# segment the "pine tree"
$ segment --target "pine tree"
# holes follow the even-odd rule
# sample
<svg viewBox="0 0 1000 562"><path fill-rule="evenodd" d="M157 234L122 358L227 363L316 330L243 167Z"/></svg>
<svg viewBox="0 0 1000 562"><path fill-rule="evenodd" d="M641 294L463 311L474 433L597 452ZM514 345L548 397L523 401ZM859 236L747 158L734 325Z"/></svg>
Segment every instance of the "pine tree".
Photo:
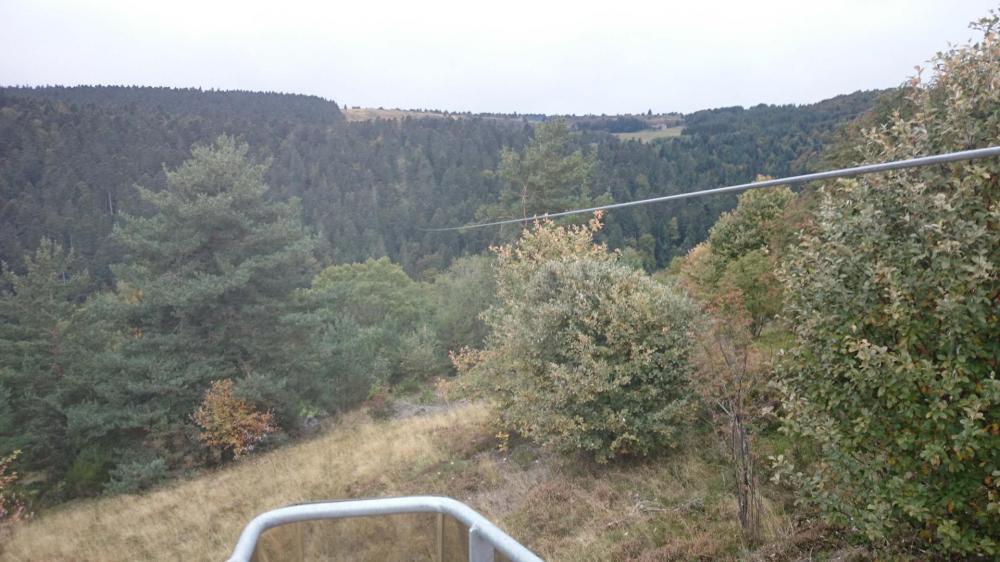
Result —
<svg viewBox="0 0 1000 562"><path fill-rule="evenodd" d="M90 282L87 272L73 272L74 255L44 237L35 253L24 257L25 274L19 275L6 268L0 279L0 379L0 410L7 422L0 425L17 434L0 435L0 454L19 447L24 449L25 461L30 467L58 467L67 461L65 442L67 425L62 409L63 382L82 352L67 333L75 329L74 317L78 307L75 301Z"/></svg>
<svg viewBox="0 0 1000 562"><path fill-rule="evenodd" d="M289 377L303 375L296 370L296 346L309 343L283 318L292 312L294 291L307 285L316 266L313 254L315 240L303 227L297 202L277 203L269 200L264 177L268 165L248 159L248 146L224 135L209 146L195 146L190 160L166 174L168 187L161 192L139 187L140 198L157 211L150 217L129 217L114 235L125 250L127 261L113 267L120 313L125 331L125 348L130 394L127 403L148 413L147 423L172 427L185 423L211 380L227 378L236 379L246 395L290 418L295 402L285 385Z"/></svg>
<svg viewBox="0 0 1000 562"><path fill-rule="evenodd" d="M498 202L483 209L484 214L493 218L502 219L527 217L595 204L595 200L591 197L591 187L596 165L595 153L572 149L572 135L565 121L557 120L538 125L529 144L520 152L507 148L502 151L496 174L505 185ZM603 197L600 202L610 202L609 197Z"/></svg>

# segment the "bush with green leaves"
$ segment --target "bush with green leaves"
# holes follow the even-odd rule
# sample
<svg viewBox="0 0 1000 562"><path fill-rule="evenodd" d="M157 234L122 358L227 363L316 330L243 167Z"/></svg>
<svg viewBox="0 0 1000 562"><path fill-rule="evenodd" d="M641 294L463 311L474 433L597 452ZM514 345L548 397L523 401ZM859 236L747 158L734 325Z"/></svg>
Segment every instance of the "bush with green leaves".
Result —
<svg viewBox="0 0 1000 562"><path fill-rule="evenodd" d="M484 349L455 356L456 367L474 381L474 386L494 400L503 428L563 450L586 452L602 463L618 456L642 456L676 445L691 409L687 384L689 346L688 329L696 311L689 300L643 273L617 263L617 255L592 241L601 224L596 219L586 226L558 226L548 222L525 231L517 243L498 249L498 303L484 315L491 330Z"/></svg>
<svg viewBox="0 0 1000 562"><path fill-rule="evenodd" d="M424 289L421 284L411 279L401 267L385 258L358 263L329 266L316 275L308 292L318 315L325 319L335 337L323 344L336 352L329 360L343 362L342 368L348 371L360 370L368 377L368 387L374 382L391 383L419 368L433 369L428 362L434 362L425 355L437 355L442 370L446 368L444 353L438 348L434 336L428 337L427 332L417 335L430 313ZM425 362L422 367L404 364L411 359ZM424 344L422 351L413 348Z"/></svg>
<svg viewBox="0 0 1000 562"><path fill-rule="evenodd" d="M740 195L737 208L721 215L710 231L709 241L714 254L725 260L732 260L770 244L772 238L781 226L779 221L785 209L796 196L786 187L776 188L758 189L747 191ZM758 180L767 179L759 176Z"/></svg>
<svg viewBox="0 0 1000 562"><path fill-rule="evenodd" d="M492 260L486 256L469 256L455 260L448 269L435 277L429 287L429 292L433 306L433 323L439 339L445 350L456 351L464 347L476 347L481 345L486 336L488 329L481 317L482 313L496 302L496 283Z"/></svg>
<svg viewBox="0 0 1000 562"><path fill-rule="evenodd" d="M786 261L781 275L786 288L786 311L797 336L783 363L784 426L808 450L813 462L787 470L807 500L811 500L829 520L860 531L872 539L922 540L945 555L1000 556L1000 359L1000 273L1000 160L984 160L867 176L828 185L812 229ZM923 85L916 79L906 88L906 112L897 112L886 124L866 131L858 149L867 163L993 145L1000 136L1000 45L996 36L997 18L979 22L986 33L981 42L938 55L933 81Z"/></svg>
<svg viewBox="0 0 1000 562"><path fill-rule="evenodd" d="M432 377L444 375L449 372L449 366L446 355L442 351L436 333L428 326L422 325L413 331L400 337L398 353L400 362L399 368L402 375L416 381L427 380Z"/></svg>
<svg viewBox="0 0 1000 562"><path fill-rule="evenodd" d="M133 458L117 464L110 472L110 479L104 486L104 493L109 494L135 494L149 489L165 479L168 474L168 467L166 462L160 458L145 459L139 458Z"/></svg>
<svg viewBox="0 0 1000 562"><path fill-rule="evenodd" d="M12 466L20 455L21 451L15 449L10 453L0 458L0 538L4 538L10 526L31 519L32 514L28 509L18 488L20 475Z"/></svg>
<svg viewBox="0 0 1000 562"><path fill-rule="evenodd" d="M88 446L81 450L76 456L66 472L64 478L65 492L74 497L93 495L98 492L106 481L112 464L112 459L110 453L95 446Z"/></svg>

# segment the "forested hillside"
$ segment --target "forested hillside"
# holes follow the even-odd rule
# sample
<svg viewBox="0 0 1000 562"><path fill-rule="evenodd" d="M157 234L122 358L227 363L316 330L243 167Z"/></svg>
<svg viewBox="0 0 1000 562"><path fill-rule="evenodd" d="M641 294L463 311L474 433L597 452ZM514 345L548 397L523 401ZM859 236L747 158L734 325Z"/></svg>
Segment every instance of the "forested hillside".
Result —
<svg viewBox="0 0 1000 562"><path fill-rule="evenodd" d="M414 276L442 270L457 256L483 251L495 238L496 232L430 233L421 229L464 224L498 199L504 187L502 179L486 172L497 169L502 148L521 149L532 135L532 126L525 122L472 117L345 122L335 103L318 98L283 94L116 87L49 87L0 89L0 258L17 269L43 236L73 249L99 284L109 282L109 269L122 252L108 236L120 213L141 214L149 210L138 199L134 184L161 190L165 184L164 168L179 165L194 144L209 142L224 132L248 143L254 156L271 160L266 176L274 199L300 198L305 222L320 234L321 259L340 264L386 255ZM750 180L760 173L775 176L805 169L833 128L872 107L876 92L861 92L806 106L764 106L710 110L691 114L682 137L652 145L619 141L611 135L592 131L571 137L568 149L594 150L597 164L591 179L593 195L621 201ZM610 216L603 236L616 248L633 247L647 267L662 265L702 241L717 215L735 204L730 196L671 206L621 211Z"/></svg>
<svg viewBox="0 0 1000 562"><path fill-rule="evenodd" d="M136 491L182 469L219 462L201 447L237 456L270 435L270 445L301 434L306 423L450 370L445 353L483 344L488 331L479 314L494 304L497 287L489 258L475 255L517 238L518 228L437 233L428 229L488 218L520 217L601 202L624 201L799 171L837 125L871 107L875 93L860 93L808 106L731 108L694 113L683 136L656 144L624 142L605 132L575 131L565 120L538 123L470 117L346 122L334 102L303 96L147 88L51 88L0 90L0 257L4 261L0 310L0 445L22 452L21 465L33 471L34 490L41 504L111 490ZM734 204L729 196L680 205L613 212L591 235L622 253L622 266L653 270L701 241L718 215ZM214 416L234 409L248 426L235 433L215 425ZM200 434L192 422L200 401Z"/></svg>
<svg viewBox="0 0 1000 562"><path fill-rule="evenodd" d="M314 96L269 92L205 90L190 88L173 88L126 86L78 86L72 87L48 86L36 88L15 88L9 89L21 96L72 104L124 108L135 106L170 114L189 114L222 117L242 117L267 120L289 120L331 125L344 122L344 116L335 102Z"/></svg>

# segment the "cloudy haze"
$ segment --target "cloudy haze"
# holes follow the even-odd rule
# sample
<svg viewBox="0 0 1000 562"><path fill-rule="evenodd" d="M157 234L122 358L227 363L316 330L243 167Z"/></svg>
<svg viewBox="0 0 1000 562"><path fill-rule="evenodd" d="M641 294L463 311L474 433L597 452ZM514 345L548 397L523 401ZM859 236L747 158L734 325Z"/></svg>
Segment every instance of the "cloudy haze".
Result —
<svg viewBox="0 0 1000 562"><path fill-rule="evenodd" d="M501 1L494 2L270 1L0 0L0 85L132 84L277 91L314 94L352 105L504 112L599 113L689 111L711 107L764 103L808 103L850 91L896 86L936 52L973 37L967 22L985 16L996 0L844 0L832 2L786 1L585 2Z"/></svg>

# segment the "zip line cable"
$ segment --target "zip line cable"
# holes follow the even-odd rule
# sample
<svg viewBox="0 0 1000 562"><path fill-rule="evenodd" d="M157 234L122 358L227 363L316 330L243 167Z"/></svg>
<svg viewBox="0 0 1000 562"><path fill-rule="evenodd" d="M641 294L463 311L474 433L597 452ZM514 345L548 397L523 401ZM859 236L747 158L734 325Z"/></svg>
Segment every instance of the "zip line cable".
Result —
<svg viewBox="0 0 1000 562"><path fill-rule="evenodd" d="M529 217L440 228L423 228L419 230L431 232L461 231L554 218L579 214L590 213L600 210L608 210L717 194L746 191L752 189L786 185L796 185L818 180L851 177L872 173L976 159L1000 156L1000 145L986 148L975 149L853 167L722 187L632 201L538 215Z"/></svg>

